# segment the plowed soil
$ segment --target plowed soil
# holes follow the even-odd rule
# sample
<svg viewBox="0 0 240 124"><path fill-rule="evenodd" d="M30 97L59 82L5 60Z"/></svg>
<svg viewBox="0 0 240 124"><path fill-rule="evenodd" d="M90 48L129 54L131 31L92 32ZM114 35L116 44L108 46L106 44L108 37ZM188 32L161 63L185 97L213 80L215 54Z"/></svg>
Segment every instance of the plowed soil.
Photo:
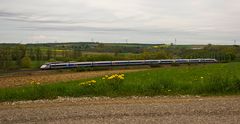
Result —
<svg viewBox="0 0 240 124"><path fill-rule="evenodd" d="M39 71L35 72L31 72L27 74L16 74L9 76L4 76L0 77L0 88L3 87L11 87L22 86L28 84L29 84L33 81L43 83L49 83L62 82L66 81L83 79L92 78L102 76L107 74L120 73L132 72L148 70L146 69L125 69L123 70L113 70L99 71L81 72L63 72L59 73L55 72Z"/></svg>

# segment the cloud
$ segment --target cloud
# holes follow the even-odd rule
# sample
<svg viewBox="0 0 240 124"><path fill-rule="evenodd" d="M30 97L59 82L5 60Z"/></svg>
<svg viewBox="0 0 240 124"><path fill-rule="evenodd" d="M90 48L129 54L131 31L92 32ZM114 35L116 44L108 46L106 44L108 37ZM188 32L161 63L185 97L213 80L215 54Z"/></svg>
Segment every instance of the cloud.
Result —
<svg viewBox="0 0 240 124"><path fill-rule="evenodd" d="M41 34L37 35L32 35L27 37L28 40L33 41L46 41L50 40L51 41L59 39L57 38L59 37L45 35Z"/></svg>
<svg viewBox="0 0 240 124"><path fill-rule="evenodd" d="M112 40L116 39L116 34L119 34L118 37L127 37L135 40L136 42L144 40L147 42L151 40L159 40L174 39L175 36L184 41L191 41L196 44L203 43L207 43L210 41L222 42L234 39L240 39L239 35L240 31L240 16L240 0L234 0L181 0L123 0L119 1L113 0L63 0L43 0L39 1L25 0L10 0L1 0L0 9L0 41L12 41L20 39L22 34L26 37L32 34L33 30L35 34L43 34L56 35L64 31L65 35L60 37L64 40L70 38L76 40L85 40L90 37L98 37L102 38L101 40ZM10 37L10 35L14 35L16 37Z"/></svg>

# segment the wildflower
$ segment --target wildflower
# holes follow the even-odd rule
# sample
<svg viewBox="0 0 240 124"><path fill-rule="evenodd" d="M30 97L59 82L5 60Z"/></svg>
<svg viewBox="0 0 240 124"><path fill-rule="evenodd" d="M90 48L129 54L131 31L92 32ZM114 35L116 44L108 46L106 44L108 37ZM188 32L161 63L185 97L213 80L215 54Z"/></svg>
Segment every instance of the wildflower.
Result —
<svg viewBox="0 0 240 124"><path fill-rule="evenodd" d="M110 80L114 78L115 77L112 76L108 77L108 80Z"/></svg>
<svg viewBox="0 0 240 124"><path fill-rule="evenodd" d="M31 80L30 84L34 84L36 82L32 81Z"/></svg>
<svg viewBox="0 0 240 124"><path fill-rule="evenodd" d="M120 79L124 79L124 77L120 75L117 77Z"/></svg>
<svg viewBox="0 0 240 124"><path fill-rule="evenodd" d="M105 77L103 77L102 80L105 80Z"/></svg>
<svg viewBox="0 0 240 124"><path fill-rule="evenodd" d="M204 77L201 77L202 80Z"/></svg>
<svg viewBox="0 0 240 124"><path fill-rule="evenodd" d="M85 85L85 82L83 82L78 85Z"/></svg>
<svg viewBox="0 0 240 124"><path fill-rule="evenodd" d="M96 83L96 81L95 80L91 80L92 83Z"/></svg>
<svg viewBox="0 0 240 124"><path fill-rule="evenodd" d="M119 77L119 79L123 80L125 78L123 77Z"/></svg>

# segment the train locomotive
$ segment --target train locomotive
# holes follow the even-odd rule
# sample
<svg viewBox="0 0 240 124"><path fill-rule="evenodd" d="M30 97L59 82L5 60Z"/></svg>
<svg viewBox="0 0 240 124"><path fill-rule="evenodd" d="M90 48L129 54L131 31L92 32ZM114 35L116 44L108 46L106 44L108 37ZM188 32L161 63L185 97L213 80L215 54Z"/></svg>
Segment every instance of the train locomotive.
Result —
<svg viewBox="0 0 240 124"><path fill-rule="evenodd" d="M92 67L109 66L126 66L143 65L152 65L167 64L171 64L175 63L180 64L197 63L215 63L218 61L215 59L162 59L160 60L133 60L115 61L103 61L85 62L61 62L47 63L41 66L40 69L44 70L51 69L65 69L69 68L86 67Z"/></svg>

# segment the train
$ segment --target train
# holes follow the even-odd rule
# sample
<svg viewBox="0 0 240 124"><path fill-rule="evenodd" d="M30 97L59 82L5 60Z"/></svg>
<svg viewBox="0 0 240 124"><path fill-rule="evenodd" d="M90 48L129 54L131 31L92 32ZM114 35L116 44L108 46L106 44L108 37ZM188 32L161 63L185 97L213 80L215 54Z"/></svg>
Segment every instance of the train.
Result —
<svg viewBox="0 0 240 124"><path fill-rule="evenodd" d="M182 64L187 64L196 63L194 64L201 63L215 63L218 61L215 59L163 59L159 60L132 60L114 61L102 61L84 62L56 62L43 64L43 65L39 68L43 70L54 69L65 69L70 68L87 67L93 67L110 66L126 66L143 65L152 65L169 64L175 64L173 63Z"/></svg>

